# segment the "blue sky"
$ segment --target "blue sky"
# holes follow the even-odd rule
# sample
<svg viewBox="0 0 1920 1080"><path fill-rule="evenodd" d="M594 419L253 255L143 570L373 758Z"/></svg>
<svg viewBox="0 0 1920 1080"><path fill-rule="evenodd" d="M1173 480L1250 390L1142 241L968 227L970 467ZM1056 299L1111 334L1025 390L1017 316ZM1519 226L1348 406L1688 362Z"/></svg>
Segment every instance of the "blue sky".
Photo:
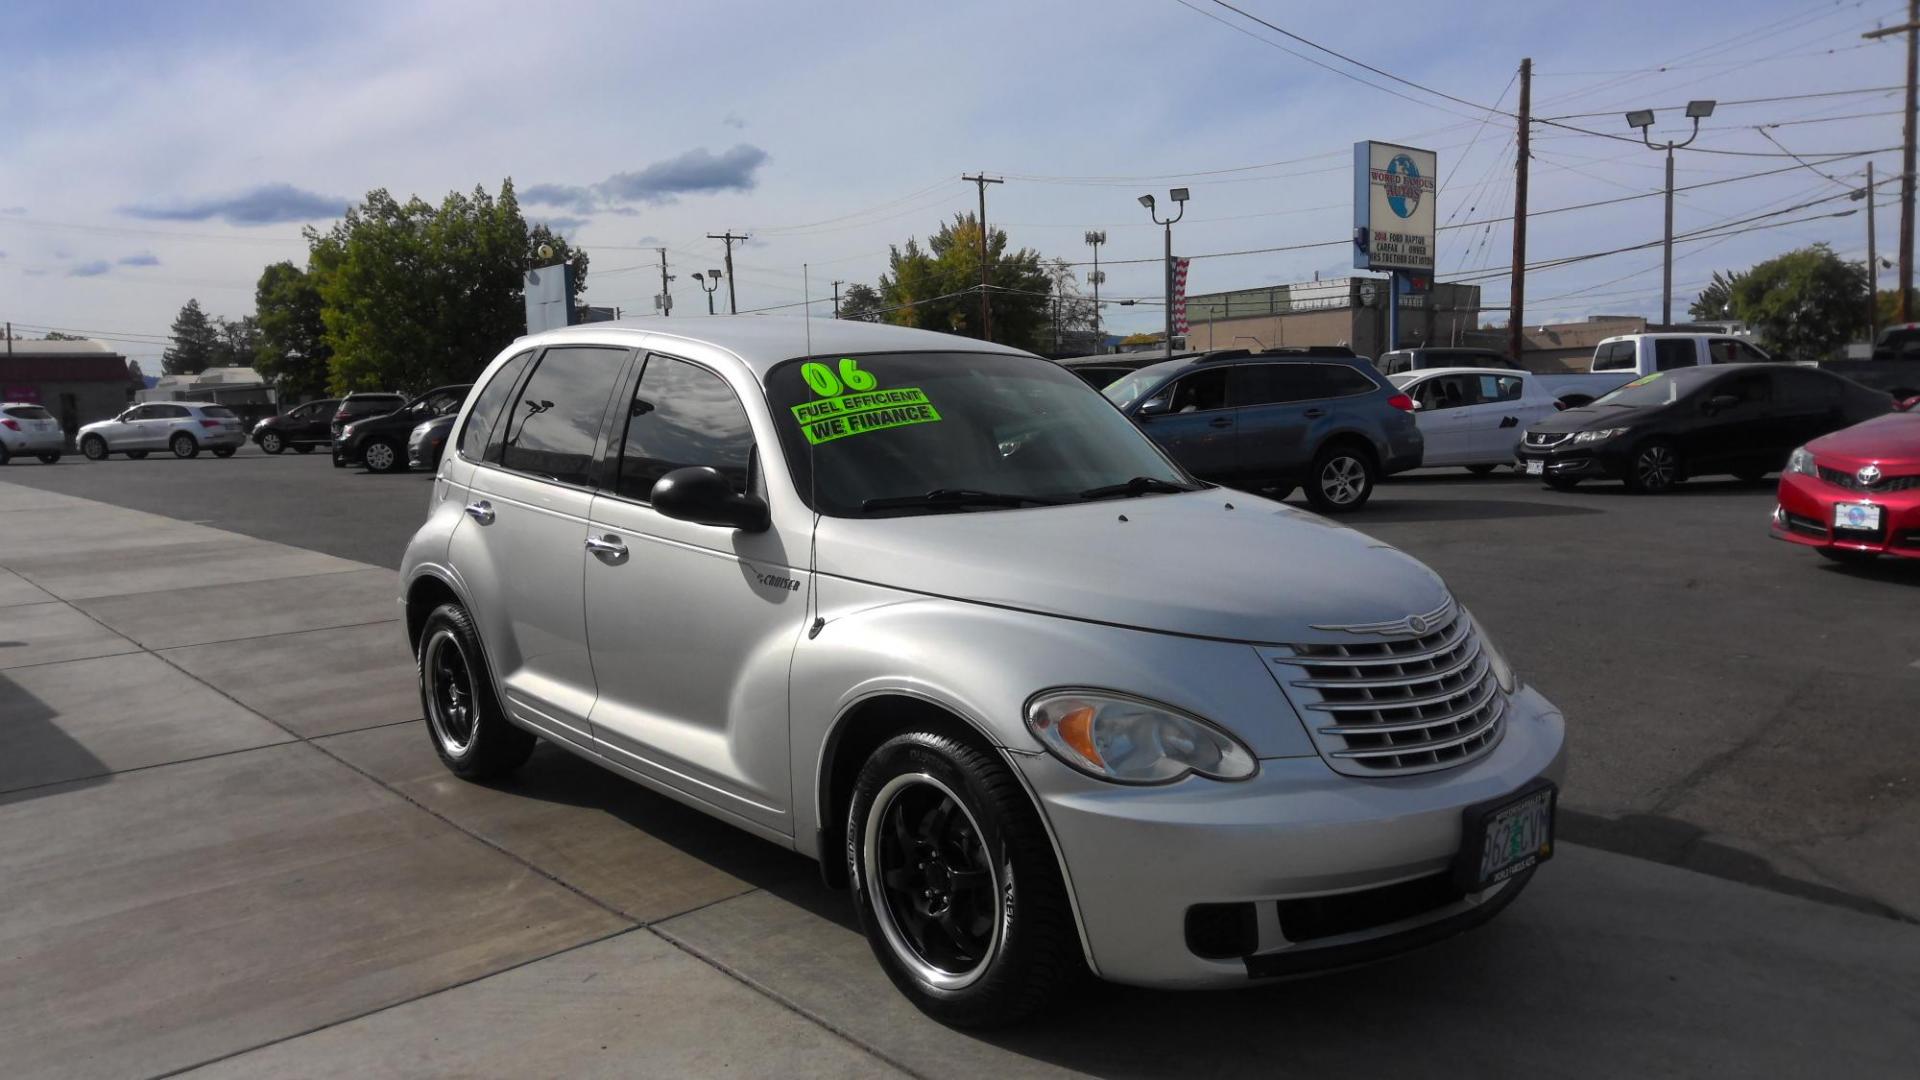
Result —
<svg viewBox="0 0 1920 1080"><path fill-rule="evenodd" d="M742 309L799 302L807 263L817 297L835 280L873 282L892 245L976 204L962 171L1007 177L989 192L989 221L1045 254L1085 260L1084 230L1106 229L1107 297L1158 295L1157 267L1160 236L1134 198L1182 183L1194 192L1175 250L1196 255L1342 240L1350 230L1350 143L1364 137L1408 142L1440 153L1439 219L1457 223L1511 213L1512 120L1361 71L1261 29L1207 0L1189 3L1290 49L1394 89L1404 98L1338 75L1172 0L750 3L574 3L537 15L524 4L199 4L183 14L150 4L13 1L0 10L0 147L0 316L22 325L112 332L131 356L153 357L176 309L191 296L218 315L245 315L262 265L305 255L299 233L375 187L429 198L513 177L529 217L556 223L592 254L590 300L645 311L658 287L655 247L666 245L680 314L705 309L691 272L721 265L709 232L751 232L735 260ZM1904 77L1900 45L1861 42L1859 33L1903 16L1895 0L1579 4L1426 2L1350 5L1234 0L1244 10L1411 81L1477 105L1513 109L1512 76L1522 55L1535 59L1534 113L1621 135L1624 109L1892 87ZM1879 91L1721 107L1696 144L1678 160L1679 196L1680 233L1813 202L1755 225L1859 208L1844 197L1869 159L1883 178L1898 174L1897 150L1802 169L1788 156L1891 148L1900 141L1899 94ZM1635 144L1548 127L1537 129L1530 204L1534 212L1659 190L1661 157ZM1659 309L1657 248L1530 273L1528 322ZM1858 212L1678 246L1676 309L1710 273L1823 239L1851 258L1864 257L1865 224ZM1581 255L1659 238L1658 197L1533 218L1529 261ZM1334 246L1195 261L1189 287L1198 293L1348 273L1347 250ZM1497 223L1441 233L1441 277L1497 270L1510 262L1510 227ZM1155 327L1158 309L1110 307L1109 326ZM1880 251L1894 252L1898 212L1881 208ZM1482 281L1487 305L1506 303L1504 275Z"/></svg>

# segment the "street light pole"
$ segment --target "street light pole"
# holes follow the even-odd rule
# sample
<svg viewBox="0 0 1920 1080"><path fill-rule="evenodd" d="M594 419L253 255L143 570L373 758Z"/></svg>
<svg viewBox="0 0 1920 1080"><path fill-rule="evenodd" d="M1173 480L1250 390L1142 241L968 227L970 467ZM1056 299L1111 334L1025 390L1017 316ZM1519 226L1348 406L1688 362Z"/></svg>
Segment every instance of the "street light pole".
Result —
<svg viewBox="0 0 1920 1080"><path fill-rule="evenodd" d="M1100 311L1099 292L1102 276L1099 269L1098 254L1100 245L1106 242L1107 237L1104 231L1090 230L1084 234L1085 242L1093 248L1093 269L1089 278L1093 288L1093 316L1095 340L1099 349L1104 352L1104 341L1100 329Z"/></svg>
<svg viewBox="0 0 1920 1080"><path fill-rule="evenodd" d="M722 278L722 270L714 269L709 269L704 276L701 272L696 272L692 275L701 285L707 296L710 316L715 314L714 294L718 287Z"/></svg>
<svg viewBox="0 0 1920 1080"><path fill-rule="evenodd" d="M1663 285L1661 319L1662 327L1671 326L1672 272L1674 169L1674 150L1688 145L1698 137L1700 119L1712 116L1716 103L1711 100L1696 100L1688 103L1685 114L1692 120L1692 132L1683 142L1670 140L1661 145L1654 144L1650 137L1650 129L1654 121L1654 110L1636 110L1626 114L1627 123L1640 131L1644 142L1650 149L1665 150L1665 221L1663 243Z"/></svg>
<svg viewBox="0 0 1920 1080"><path fill-rule="evenodd" d="M1167 355L1173 356L1174 318L1174 299L1173 295L1174 271L1171 241L1171 226L1183 217L1185 204L1189 196L1188 188L1174 188L1169 191L1169 198L1180 207L1176 213L1163 221L1158 215L1153 194L1139 196L1138 202L1149 210L1150 216L1155 223L1163 226L1165 239L1163 273L1163 286L1165 305L1165 343Z"/></svg>

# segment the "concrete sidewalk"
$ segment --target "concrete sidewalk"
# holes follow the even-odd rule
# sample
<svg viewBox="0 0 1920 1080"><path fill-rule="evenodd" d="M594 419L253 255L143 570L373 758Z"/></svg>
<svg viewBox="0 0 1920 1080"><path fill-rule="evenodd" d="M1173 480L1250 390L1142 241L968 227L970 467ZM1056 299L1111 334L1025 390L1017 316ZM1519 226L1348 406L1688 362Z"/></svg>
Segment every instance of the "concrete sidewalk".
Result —
<svg viewBox="0 0 1920 1080"><path fill-rule="evenodd" d="M1081 1072L1105 1075L1624 1074L1908 1075L1920 1050L1920 928L1568 845L1518 904L1488 928L1395 963L1235 994L1167 995L1104 987L1023 1029L982 1039L929 1024L898 997L812 865L545 746L505 785L464 784L441 769L423 731L389 570L108 505L0 483L0 897L0 1056L8 1076L304 1075L1019 1075Z"/></svg>

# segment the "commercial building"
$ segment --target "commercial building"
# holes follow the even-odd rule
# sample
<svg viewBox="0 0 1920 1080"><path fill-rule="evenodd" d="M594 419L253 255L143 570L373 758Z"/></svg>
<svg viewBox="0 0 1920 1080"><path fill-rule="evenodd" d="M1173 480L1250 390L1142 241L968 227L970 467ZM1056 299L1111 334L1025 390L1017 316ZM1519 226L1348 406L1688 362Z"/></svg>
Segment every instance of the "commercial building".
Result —
<svg viewBox="0 0 1920 1080"><path fill-rule="evenodd" d="M1387 350L1387 278L1347 277L1187 297L1187 349L1344 345L1365 356L1376 357ZM1479 327L1480 289L1477 285L1437 282L1426 294L1401 296L1399 347L1460 344Z"/></svg>
<svg viewBox="0 0 1920 1080"><path fill-rule="evenodd" d="M196 374L161 376L152 388L141 390L136 396L139 401L212 401L231 408L249 423L277 411L277 391L254 368L246 366L208 368Z"/></svg>
<svg viewBox="0 0 1920 1080"><path fill-rule="evenodd" d="M131 375L127 357L98 341L29 341L9 340L0 356L0 400L37 403L53 412L69 435L84 424L115 416L124 410L142 383Z"/></svg>

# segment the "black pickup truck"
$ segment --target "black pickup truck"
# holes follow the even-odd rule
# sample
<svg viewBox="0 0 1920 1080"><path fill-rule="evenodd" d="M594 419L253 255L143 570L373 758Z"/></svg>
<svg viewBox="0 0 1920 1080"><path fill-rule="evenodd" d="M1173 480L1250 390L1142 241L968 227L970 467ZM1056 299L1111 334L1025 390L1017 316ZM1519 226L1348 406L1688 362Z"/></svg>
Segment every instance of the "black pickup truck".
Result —
<svg viewBox="0 0 1920 1080"><path fill-rule="evenodd" d="M1890 394L1896 401L1920 396L1920 323L1899 323L1882 328L1873 344L1871 359L1850 359L1821 361L1818 367Z"/></svg>

